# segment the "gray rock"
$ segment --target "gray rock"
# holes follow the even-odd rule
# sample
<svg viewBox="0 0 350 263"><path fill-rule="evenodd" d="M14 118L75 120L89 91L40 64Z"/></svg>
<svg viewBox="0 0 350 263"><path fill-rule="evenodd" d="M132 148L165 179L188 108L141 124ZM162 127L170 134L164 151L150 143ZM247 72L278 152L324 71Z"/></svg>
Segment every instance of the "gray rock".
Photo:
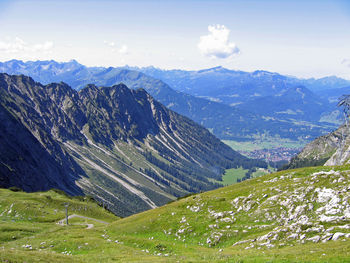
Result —
<svg viewBox="0 0 350 263"><path fill-rule="evenodd" d="M337 232L333 235L332 240L335 241L339 239L339 238L345 236L345 234L340 232Z"/></svg>

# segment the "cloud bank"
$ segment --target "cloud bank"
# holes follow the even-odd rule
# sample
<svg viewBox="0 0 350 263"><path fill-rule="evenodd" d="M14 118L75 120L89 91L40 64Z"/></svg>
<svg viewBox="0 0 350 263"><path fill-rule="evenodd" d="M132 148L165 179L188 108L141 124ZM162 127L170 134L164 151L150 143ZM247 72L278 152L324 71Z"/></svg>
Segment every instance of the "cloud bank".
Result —
<svg viewBox="0 0 350 263"><path fill-rule="evenodd" d="M203 55L211 58L224 59L228 58L236 54L239 54L240 51L234 42L229 42L229 38L230 30L223 25L209 25L208 28L209 34L207 35L201 36L198 45L199 50L201 53Z"/></svg>
<svg viewBox="0 0 350 263"><path fill-rule="evenodd" d="M128 54L128 49L127 45L122 45L122 47L117 51L121 54Z"/></svg>
<svg viewBox="0 0 350 263"><path fill-rule="evenodd" d="M104 44L110 47L115 47L115 42L106 41L105 39Z"/></svg>
<svg viewBox="0 0 350 263"><path fill-rule="evenodd" d="M8 38L4 41L0 41L0 52L10 53L15 54L13 53L28 52L36 52L51 53L52 49L54 45L52 41L46 41L42 43L33 44L29 44L20 38L18 37L14 37L16 38Z"/></svg>
<svg viewBox="0 0 350 263"><path fill-rule="evenodd" d="M350 59L343 59L341 63L348 67L350 67Z"/></svg>
<svg viewBox="0 0 350 263"><path fill-rule="evenodd" d="M119 48L117 48L115 42L105 41L104 40L104 44L111 48L112 53L113 52L117 52L116 51L121 54L124 55L129 53L129 51L128 46L124 44Z"/></svg>

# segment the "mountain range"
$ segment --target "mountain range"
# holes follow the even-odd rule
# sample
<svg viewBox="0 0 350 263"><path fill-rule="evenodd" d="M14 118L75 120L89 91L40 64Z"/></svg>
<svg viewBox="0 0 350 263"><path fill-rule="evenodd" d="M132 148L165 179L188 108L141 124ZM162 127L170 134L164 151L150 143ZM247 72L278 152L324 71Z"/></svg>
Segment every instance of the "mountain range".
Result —
<svg viewBox="0 0 350 263"><path fill-rule="evenodd" d="M128 67L131 69L139 71L168 83L173 89L193 95L211 98L213 100L222 102L226 104L236 104L245 102L258 97L274 96L281 92L285 92L288 88L300 86L303 86L318 96L323 96L324 92L350 86L350 81L333 76L316 79L312 78L308 79L300 79L295 77L282 75L278 73L261 70L251 72L247 72L227 69L220 66L213 68L196 71L174 70L163 70L158 68L150 67L139 68L137 67Z"/></svg>
<svg viewBox="0 0 350 263"><path fill-rule="evenodd" d="M333 76L319 79L299 79L295 77L281 75L281 74L261 70L252 72L237 71L219 67L197 71L167 70L163 70L150 67L144 68L133 68L146 74L162 80L167 83L176 90L226 104L258 114L275 118L275 119L289 121L293 120L298 121L306 121L315 124L318 122L334 122L338 124L340 117L334 102L340 97L337 95L345 90L349 90L350 81ZM326 118L327 115L333 115L332 118ZM336 117L334 111L337 111Z"/></svg>
<svg viewBox="0 0 350 263"><path fill-rule="evenodd" d="M304 80L264 71L246 72L230 70L220 67L200 71L162 70L151 67L145 68L136 68L124 67L120 68L88 67L80 64L76 61L61 63L54 61L32 61L24 62L16 60L0 63L0 71L12 74L22 74L29 75L35 80L45 84L62 81L78 90L91 83L100 86L111 86L122 82L132 89L143 88L152 96L170 109L188 117L207 128L220 139L240 141L254 140L263 134L276 138L284 138L296 141L309 141L336 128L341 118L339 111L335 108L334 97L330 102L327 98L327 92L347 85L348 81L333 77L316 80L314 79ZM308 85L312 90L308 89Z"/></svg>
<svg viewBox="0 0 350 263"><path fill-rule="evenodd" d="M168 109L151 97L144 89L130 90L123 83L109 87L98 87L92 84L88 85L79 91L73 89L65 83L54 83L43 85L24 75L16 75L0 74L0 140L1 144L0 155L0 187L17 186L26 191L34 191L58 188L70 194L76 195L87 194L102 202L118 215L125 216L164 204L176 198L190 193L204 191L219 187L225 169L243 166L246 169L257 166L267 166L263 161L251 160L234 151L215 137L206 129L187 118Z"/></svg>
<svg viewBox="0 0 350 263"><path fill-rule="evenodd" d="M317 165L327 166L288 170L266 175L212 191L207 191L219 187L224 169L241 167L245 169L267 166L265 162L246 158L224 144L204 127L162 105L142 88L129 89L124 83L103 87L91 83L76 91L64 82L42 84L27 76L2 73L0 79L0 186L11 189L0 189L1 261L94 262L98 261L201 262L251 261L258 262L346 262L349 257L350 220L349 190L350 130L347 124L335 131L320 137L308 144L300 154L291 161L288 168ZM317 104L314 93L300 85L280 92L288 103L300 103L300 97L307 97L308 107ZM69 226L64 224L64 205L69 205ZM22 193L18 187L28 192L60 188L46 192ZM125 71L127 81L137 73ZM104 207L123 218L111 215ZM91 195L101 207L89 197L79 195ZM207 192L186 196L201 191ZM274 104L268 100L262 102Z"/></svg>

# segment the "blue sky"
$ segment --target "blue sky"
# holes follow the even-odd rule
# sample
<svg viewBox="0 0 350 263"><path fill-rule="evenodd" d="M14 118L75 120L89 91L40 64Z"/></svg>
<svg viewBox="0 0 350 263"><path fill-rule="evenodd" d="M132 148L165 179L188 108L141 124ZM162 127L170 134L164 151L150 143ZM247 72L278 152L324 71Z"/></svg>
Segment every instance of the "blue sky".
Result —
<svg viewBox="0 0 350 263"><path fill-rule="evenodd" d="M75 59L88 66L122 66L126 64L133 66L147 66L151 65L162 68L200 69L222 65L228 68L249 71L261 69L302 77L318 77L334 75L350 79L350 1L325 0L313 1L272 1L218 1L180 0L146 1L123 0L118 1L104 0L97 1L87 0L56 1L50 0L42 1L24 0L22 1L0 1L0 61L14 59L33 60L54 59L60 61Z"/></svg>

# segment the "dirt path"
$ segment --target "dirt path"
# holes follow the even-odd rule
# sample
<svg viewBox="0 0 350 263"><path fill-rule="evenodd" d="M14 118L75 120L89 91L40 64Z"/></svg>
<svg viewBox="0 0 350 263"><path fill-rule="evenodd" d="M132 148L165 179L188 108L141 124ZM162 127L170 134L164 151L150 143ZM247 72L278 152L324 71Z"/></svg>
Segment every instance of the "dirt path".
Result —
<svg viewBox="0 0 350 263"><path fill-rule="evenodd" d="M84 219L92 220L103 224L109 224L109 223L104 221L93 218L82 216L74 214L73 215L69 215L68 218L69 219L76 217ZM74 224L77 225L87 225L87 229L90 229L94 227L94 225L92 224L87 223L85 224ZM65 225L66 218L65 220L65 218L57 222L58 223L56 224Z"/></svg>

